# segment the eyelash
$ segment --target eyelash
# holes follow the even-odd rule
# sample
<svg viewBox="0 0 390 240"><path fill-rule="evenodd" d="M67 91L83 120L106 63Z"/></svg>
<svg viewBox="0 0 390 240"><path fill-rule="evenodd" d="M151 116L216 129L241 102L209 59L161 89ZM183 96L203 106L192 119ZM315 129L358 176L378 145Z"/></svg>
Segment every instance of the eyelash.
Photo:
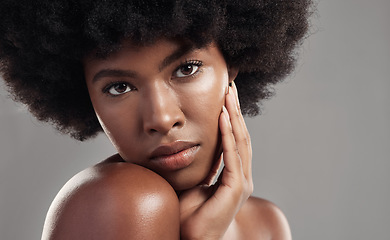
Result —
<svg viewBox="0 0 390 240"><path fill-rule="evenodd" d="M116 97L121 95L127 92L117 94L113 94L109 92L113 87L118 86L121 84L125 84L130 90L126 92L132 91L136 88L132 86L132 85L124 81L115 81L110 83L103 88L102 92L112 97Z"/></svg>
<svg viewBox="0 0 390 240"><path fill-rule="evenodd" d="M191 75L182 76L184 77L179 77L175 76L178 78L194 77L195 76L202 70L200 68L203 64L203 62L198 60L185 60L185 61L181 63L179 67L173 72L176 73L184 67L192 65L192 66L196 66L197 68L194 73L189 74Z"/></svg>
<svg viewBox="0 0 390 240"><path fill-rule="evenodd" d="M128 92L132 91L136 88L130 84L124 81L116 81L110 83L103 88L102 92L112 97L116 97ZM197 74L202 71L199 69L203 64L201 61L197 60L185 60L184 62L180 64L180 65L174 72L175 74L179 71L184 67L192 65L192 66L196 66L197 68L194 73L181 77L176 76L176 78L182 78L193 77L197 75ZM110 93L111 88L116 87L114 86L118 86L121 84L125 84L130 89L129 91L125 90L125 92L117 94L114 94Z"/></svg>

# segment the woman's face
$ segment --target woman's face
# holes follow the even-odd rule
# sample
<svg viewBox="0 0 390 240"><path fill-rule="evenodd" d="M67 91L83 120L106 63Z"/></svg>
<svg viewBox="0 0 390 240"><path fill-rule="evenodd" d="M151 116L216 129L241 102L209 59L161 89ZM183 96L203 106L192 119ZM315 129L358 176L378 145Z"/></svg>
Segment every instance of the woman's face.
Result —
<svg viewBox="0 0 390 240"><path fill-rule="evenodd" d="M104 59L88 57L84 62L85 75L91 100L98 118L105 132L116 148L124 161L134 163L150 169L164 177L176 190L182 190L190 188L200 183L208 174L213 164L220 155L220 142L218 120L224 102L224 98L229 80L228 68L222 55L218 48L213 44L197 49L182 43L168 40L160 40L153 44L142 47L126 43L121 50Z"/></svg>

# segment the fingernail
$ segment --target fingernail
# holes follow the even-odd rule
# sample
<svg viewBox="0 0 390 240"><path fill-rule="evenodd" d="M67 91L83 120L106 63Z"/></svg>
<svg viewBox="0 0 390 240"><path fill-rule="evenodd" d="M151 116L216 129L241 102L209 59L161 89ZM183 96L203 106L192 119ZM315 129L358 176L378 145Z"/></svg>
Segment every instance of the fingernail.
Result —
<svg viewBox="0 0 390 240"><path fill-rule="evenodd" d="M235 95L234 90L232 87L229 87L229 93L231 94L229 94L231 98L234 102L236 102L236 98L235 100L236 97L236 93Z"/></svg>
<svg viewBox="0 0 390 240"><path fill-rule="evenodd" d="M222 110L224 113L227 113L227 109L226 109L225 105L223 105Z"/></svg>
<svg viewBox="0 0 390 240"><path fill-rule="evenodd" d="M228 112L225 106L223 104L223 108L222 109L228 120L229 121L230 121L230 117Z"/></svg>
<svg viewBox="0 0 390 240"><path fill-rule="evenodd" d="M238 94L237 88L234 82L233 83L234 90L233 88L232 90L234 93L236 100L236 102L237 106L241 106L240 105Z"/></svg>

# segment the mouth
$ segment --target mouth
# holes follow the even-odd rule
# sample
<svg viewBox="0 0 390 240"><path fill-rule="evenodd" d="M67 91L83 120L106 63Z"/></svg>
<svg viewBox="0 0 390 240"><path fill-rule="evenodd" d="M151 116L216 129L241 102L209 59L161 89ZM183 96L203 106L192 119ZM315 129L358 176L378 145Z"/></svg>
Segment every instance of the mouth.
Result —
<svg viewBox="0 0 390 240"><path fill-rule="evenodd" d="M169 171L173 171L181 169L186 167L190 165L194 161L196 153L199 149L200 145L192 142L181 141L177 141L172 143L159 146L153 151L151 155L150 160L152 164L156 165L156 167L162 170Z"/></svg>

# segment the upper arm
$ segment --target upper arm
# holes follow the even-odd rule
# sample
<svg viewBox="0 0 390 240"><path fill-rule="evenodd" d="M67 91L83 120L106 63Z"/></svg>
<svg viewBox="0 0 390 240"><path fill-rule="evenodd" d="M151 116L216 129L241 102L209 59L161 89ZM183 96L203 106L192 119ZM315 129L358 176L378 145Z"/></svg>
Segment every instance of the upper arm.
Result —
<svg viewBox="0 0 390 240"><path fill-rule="evenodd" d="M151 239L179 239L179 209L178 200L174 191L166 181L156 174L144 168L129 163L115 163L96 169L88 170L77 176L64 186L50 208L44 227L43 239Z"/></svg>

